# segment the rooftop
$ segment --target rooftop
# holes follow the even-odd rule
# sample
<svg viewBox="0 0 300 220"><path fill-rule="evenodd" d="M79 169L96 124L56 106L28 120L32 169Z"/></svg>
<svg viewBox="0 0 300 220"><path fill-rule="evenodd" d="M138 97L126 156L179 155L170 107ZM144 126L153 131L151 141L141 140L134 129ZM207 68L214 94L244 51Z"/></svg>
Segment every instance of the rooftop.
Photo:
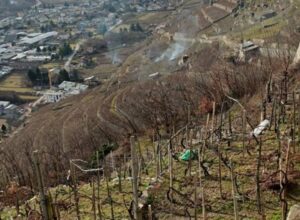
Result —
<svg viewBox="0 0 300 220"><path fill-rule="evenodd" d="M8 101L0 101L0 106L6 107L9 106L10 102Z"/></svg>
<svg viewBox="0 0 300 220"><path fill-rule="evenodd" d="M66 91L70 91L68 92L76 90L83 91L87 89L88 87L89 86L79 83L77 83L68 81L64 81L58 86L61 90L62 89Z"/></svg>
<svg viewBox="0 0 300 220"><path fill-rule="evenodd" d="M58 32L54 31L50 32L49 32L37 35L31 38L30 37L26 37L22 38L20 42L18 43L21 44L29 44L29 45L37 43L48 38L57 36L58 34ZM28 36L30 36L29 34Z"/></svg>

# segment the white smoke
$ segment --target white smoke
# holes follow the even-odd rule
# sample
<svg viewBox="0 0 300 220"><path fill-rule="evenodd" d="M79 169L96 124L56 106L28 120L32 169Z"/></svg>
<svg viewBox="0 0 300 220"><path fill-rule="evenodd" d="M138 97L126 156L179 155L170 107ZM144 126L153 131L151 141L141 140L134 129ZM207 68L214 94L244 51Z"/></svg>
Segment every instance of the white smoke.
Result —
<svg viewBox="0 0 300 220"><path fill-rule="evenodd" d="M175 41L161 54L161 56L156 59L155 62L158 62L163 60L167 60L171 61L176 59L179 57L188 49L189 45L183 40L181 40L185 38L185 35L182 33L175 33L174 37Z"/></svg>
<svg viewBox="0 0 300 220"><path fill-rule="evenodd" d="M163 60L167 60L171 61L176 59L182 56L186 51L193 43L193 39L197 37L197 33L200 31L200 27L198 17L193 15L190 15L190 10L183 10L178 18L178 32L175 33L173 37L173 41L170 45L155 61L156 62L162 61Z"/></svg>
<svg viewBox="0 0 300 220"><path fill-rule="evenodd" d="M119 54L117 50L112 50L114 51L111 51L105 54L107 58L109 58L111 60L112 64L118 64L122 63L122 61L120 57L119 58Z"/></svg>

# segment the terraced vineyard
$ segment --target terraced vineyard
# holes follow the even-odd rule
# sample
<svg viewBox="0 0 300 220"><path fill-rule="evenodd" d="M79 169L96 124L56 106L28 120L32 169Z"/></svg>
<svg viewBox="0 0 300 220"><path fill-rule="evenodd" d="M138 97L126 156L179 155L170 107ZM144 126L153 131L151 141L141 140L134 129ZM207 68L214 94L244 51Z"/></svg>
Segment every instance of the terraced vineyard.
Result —
<svg viewBox="0 0 300 220"><path fill-rule="evenodd" d="M300 169L298 139L300 114L298 110L299 100L295 101L292 91L298 89L298 84L289 86L288 96L279 96L278 91L273 90L272 101L266 105L265 116L270 122L270 126L259 136L252 138L248 135L259 120L259 111L252 112L253 106L247 104L246 118L248 122L243 122L243 110L239 104L235 104L226 112L214 115L200 122L194 118L191 124L180 129L167 139L149 138L145 136L138 138L138 142L132 146L137 152L139 164L139 207L144 207L141 211L146 218L153 215L158 218L171 219L178 217L199 217L204 214L210 219L234 219L235 214L241 218L258 219L264 216L268 219L280 219L292 205L296 203L300 195L299 191ZM132 160L129 152L124 149L122 153L115 152L101 162L101 167L105 169L98 187L97 175L83 173L78 170L73 174L80 178L89 178L90 184L79 182L69 182L70 186L62 185L49 189L53 204L58 207L60 219L72 219L77 218L78 214L84 219L93 219L100 216L105 219L129 219L133 215L132 202ZM24 213L29 210L37 210L39 198L35 197L21 206L19 212ZM196 156L185 161L180 159L185 150L192 150ZM14 215L15 209L3 209L2 217ZM72 184L77 184L78 191L75 196ZM275 104L285 97L285 105ZM79 203L79 210L75 209L77 198ZM291 135L289 131L292 127L296 133ZM123 97L114 97L119 101ZM162 130L161 136L166 136ZM284 204L288 205L286 210ZM77 112L68 112L74 114Z"/></svg>
<svg viewBox="0 0 300 220"><path fill-rule="evenodd" d="M203 7L199 2L188 2L172 12L142 14L138 18L151 27L149 38L119 50L122 60L121 64L106 64L110 60L103 54L93 58L100 64L82 72L88 75L103 76L102 84L79 95L66 98L58 103L42 106L33 112L11 138L2 139L0 151L4 192L0 196L0 218L20 217L38 219L41 215L39 192L49 199L48 208L57 219L130 219L134 215L143 215L142 219L268 219L272 220L284 218L289 208L299 200L300 156L298 147L300 134L299 67L290 68L292 54L278 54L281 56L260 56L243 63L237 55L240 35L230 11L226 6L234 8L235 4L220 0L217 5ZM282 32L290 20L285 21L278 17L277 23L268 27L269 33L257 25L246 25L244 35L253 38L257 36L264 39L278 34L286 40L293 39L289 32ZM247 15L247 11L239 11L242 15L236 15L239 22ZM38 184L40 167L45 186ZM267 19L264 25L274 24ZM261 128L260 122L270 125ZM150 23L153 17L158 24ZM133 189L137 182L138 193ZM125 26L134 22L129 19ZM39 164L34 161L38 155ZM228 30L228 34L220 34Z"/></svg>

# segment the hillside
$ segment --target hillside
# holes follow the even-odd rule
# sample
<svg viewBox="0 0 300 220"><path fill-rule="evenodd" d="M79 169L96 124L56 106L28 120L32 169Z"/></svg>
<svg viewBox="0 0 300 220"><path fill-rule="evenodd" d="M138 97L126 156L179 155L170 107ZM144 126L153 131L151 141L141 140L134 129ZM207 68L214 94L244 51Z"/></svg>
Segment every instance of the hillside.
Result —
<svg viewBox="0 0 300 220"><path fill-rule="evenodd" d="M299 85L299 72L293 72L294 76L289 76L286 95L285 104L279 104L280 95L277 85L286 80L282 74L274 75L274 84L270 95L271 101L266 104L266 110L262 112L270 122L270 126L256 139L249 136L254 127L260 123L260 110L257 110L256 104L259 97L255 96L238 104L233 101L233 106L225 112L207 114L207 120L196 122L194 116L188 126L184 126L167 139L154 135L154 139L144 136L138 138L135 146L138 159L141 163L138 170L139 176L139 202L144 219L180 219L200 217L204 215L210 219L234 219L235 213L239 218L256 219L282 219L292 205L297 203L300 197L299 190L300 170L298 142L299 131L298 126L299 113L298 108L299 103L293 97L299 93L295 90ZM79 179L86 179L90 184L79 181L77 189L63 185L50 189L54 203L59 209L59 215L61 219L75 219L79 215L84 219L93 219L99 216L105 219L129 219L133 215L132 204L131 162L132 156L129 155L127 142L123 152L118 151L108 156L106 160L101 162L101 166L105 169L98 187L97 175L83 173L78 170L72 175ZM19 212L23 213L35 210L38 200L34 198L27 202L25 206L20 207ZM180 159L186 147L195 151L195 157L184 161ZM6 208L3 214L4 218L14 214L16 210ZM88 169L84 163L77 163L84 169ZM80 206L76 212L76 200ZM290 129L294 129L295 133L291 136ZM160 135L164 136L165 132L161 130ZM245 123L242 119L245 111ZM257 180L260 184L257 189Z"/></svg>
<svg viewBox="0 0 300 220"><path fill-rule="evenodd" d="M18 194L18 190L9 195L9 185L13 179L26 192L17 211L25 216L30 210L38 216L41 211L36 208L38 199L27 199L38 192L32 152L39 149L39 159L45 186L50 188L54 206L62 219L97 219L96 215L105 219L129 219L134 212L131 180L135 167L139 167L139 200L144 204L143 213L149 216L148 205L152 205L149 219L184 219L205 216L210 219L238 219L237 215L245 219L280 219L287 214L288 209L299 201L299 191L300 169L298 144L299 128L299 67L291 64L299 42L296 24L299 17L299 0L287 6L273 17L260 23L253 23L255 19L250 13L251 7L260 16L261 6L248 4L239 11L236 3L221 0L212 6L194 1L186 1L173 11L142 13L128 16L122 27L138 22L144 27L155 26L145 40L137 41L112 52L121 60L117 63L107 64L112 54L95 55L99 65L83 71L87 74L106 75L101 85L56 103L35 107L23 125L2 141L0 151L2 180L0 186L7 191L0 201L0 214L7 218L16 213L14 197ZM260 49L260 55L249 58L241 56L241 40L254 42ZM87 161L85 168L101 168L101 172L80 172L69 163L73 158ZM133 144L131 136L137 136L138 162L130 170L134 157L128 152ZM250 134L262 120L268 120L270 125L256 137ZM186 149L194 150L194 158L185 161L178 159ZM101 175L99 195L97 191L97 174ZM72 170L72 178L66 183L67 170ZM101 153L100 165L96 165L96 153ZM274 4L274 8L281 4Z"/></svg>

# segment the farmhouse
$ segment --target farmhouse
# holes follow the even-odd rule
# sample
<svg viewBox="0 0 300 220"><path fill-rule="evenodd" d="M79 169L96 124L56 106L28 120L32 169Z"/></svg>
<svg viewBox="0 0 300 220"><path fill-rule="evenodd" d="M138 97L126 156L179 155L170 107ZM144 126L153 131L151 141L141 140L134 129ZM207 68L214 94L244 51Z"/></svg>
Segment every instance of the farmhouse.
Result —
<svg viewBox="0 0 300 220"><path fill-rule="evenodd" d="M77 83L68 81L64 81L58 86L59 88L60 89L64 91L68 94L72 95L79 94L84 91L88 89L88 86L80 83Z"/></svg>
<svg viewBox="0 0 300 220"><path fill-rule="evenodd" d="M43 93L43 101L46 103L55 103L60 101L66 97L79 94L88 89L89 86L84 84L67 81L63 81L58 87L59 88L51 87L53 88Z"/></svg>
<svg viewBox="0 0 300 220"><path fill-rule="evenodd" d="M46 103L54 103L58 102L64 98L65 96L63 92L61 91L47 90L49 91L45 92L43 98Z"/></svg>

